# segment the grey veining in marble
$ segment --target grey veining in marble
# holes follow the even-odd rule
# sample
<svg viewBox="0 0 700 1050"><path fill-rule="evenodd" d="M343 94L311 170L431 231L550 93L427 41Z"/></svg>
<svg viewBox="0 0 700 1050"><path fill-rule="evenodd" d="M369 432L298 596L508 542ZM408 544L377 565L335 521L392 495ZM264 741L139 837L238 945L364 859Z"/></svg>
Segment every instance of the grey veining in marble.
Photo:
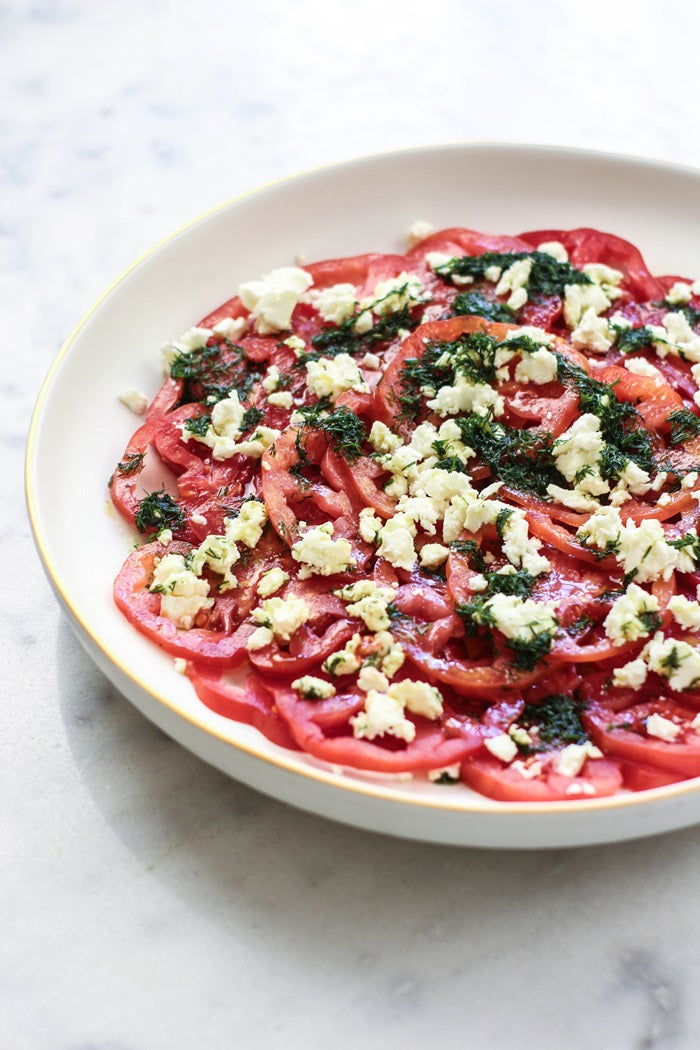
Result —
<svg viewBox="0 0 700 1050"><path fill-rule="evenodd" d="M17 1050L159 1050L198 1047L419 1047L432 1045L551 1050L694 1050L700 1043L700 829L603 849L505 854L435 847L374 836L296 812L222 776L173 744L119 697L84 655L61 616L33 551L21 493L24 435L42 377L73 324L113 276L153 242L206 208L262 182L312 166L387 148L468 139L545 142L649 155L700 167L698 10L686 2L602 3L435 0L431 3L309 0L179 6L162 0L7 0L0 9L0 224L2 520L3 731L0 735L0 900L4 909L0 947L0 1045Z"/></svg>

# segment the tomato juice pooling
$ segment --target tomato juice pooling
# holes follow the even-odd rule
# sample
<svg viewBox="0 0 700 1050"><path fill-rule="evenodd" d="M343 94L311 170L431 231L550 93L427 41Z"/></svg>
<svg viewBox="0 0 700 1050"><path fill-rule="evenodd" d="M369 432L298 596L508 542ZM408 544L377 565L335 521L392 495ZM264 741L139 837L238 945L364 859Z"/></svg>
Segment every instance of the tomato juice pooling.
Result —
<svg viewBox="0 0 700 1050"><path fill-rule="evenodd" d="M506 800L574 800L657 786L700 775L700 541L698 534L700 443L700 281L652 276L637 248L615 236L588 229L492 236L458 228L434 232L417 223L405 255L374 254L281 268L242 284L235 296L162 351L166 376L110 479L112 500L142 539L114 581L115 601L135 627L172 655L203 703L227 717L253 725L270 740L341 767L426 777ZM131 390L123 398L138 411L141 398Z"/></svg>

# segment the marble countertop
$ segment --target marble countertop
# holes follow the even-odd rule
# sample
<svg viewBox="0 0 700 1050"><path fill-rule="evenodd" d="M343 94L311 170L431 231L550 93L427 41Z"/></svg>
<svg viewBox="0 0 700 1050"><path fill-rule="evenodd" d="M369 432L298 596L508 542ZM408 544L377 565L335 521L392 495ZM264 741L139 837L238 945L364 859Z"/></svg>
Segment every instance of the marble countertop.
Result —
<svg viewBox="0 0 700 1050"><path fill-rule="evenodd" d="M129 262L176 226L237 193L295 171L384 149L461 140L526 141L612 150L700 166L698 127L700 10L678 0L636 6L602 3L437 0L434 4L263 0L256 7L203 0L185 10L162 0L6 0L0 12L1 153L0 280L4 341L0 420L5 486L2 510L3 731L0 739L2 944L0 951L1 1044L16 1050L154 1050L197 1047L418 1047L435 1043L490 1048L691 1050L699 1045L700 827L629 844L565 851L503 853L440 847L380 837L290 809L224 777L172 743L122 699L85 656L60 613L34 551L23 503L22 470L26 429L41 381L67 333L100 292Z"/></svg>

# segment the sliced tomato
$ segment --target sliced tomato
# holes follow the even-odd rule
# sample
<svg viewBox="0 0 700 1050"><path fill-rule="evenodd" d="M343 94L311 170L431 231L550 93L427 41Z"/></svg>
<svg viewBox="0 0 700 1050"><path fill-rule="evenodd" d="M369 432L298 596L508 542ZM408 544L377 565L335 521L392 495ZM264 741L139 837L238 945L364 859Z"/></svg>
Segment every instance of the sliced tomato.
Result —
<svg viewBox="0 0 700 1050"><path fill-rule="evenodd" d="M302 749L315 757L333 764L385 773L396 773L443 768L460 761L480 747L479 736L446 738L440 725L416 718L416 732L414 740L407 744L390 737L379 741L354 738L348 724L346 733L339 734L337 724L333 724L333 735L327 730L326 708L338 706L338 698L318 701L304 700L294 690L280 686L273 686L274 693L278 710L288 723L292 736ZM347 706L348 715L353 709L354 703Z"/></svg>
<svg viewBox="0 0 700 1050"><path fill-rule="evenodd" d="M624 276L623 285L639 300L644 301L663 298L664 290L662 283L651 275L639 250L631 243L617 236L588 228L579 228L571 230L540 230L523 232L519 237L533 248L550 241L559 241L566 248L571 264L581 270L585 264L599 262L621 271Z"/></svg>
<svg viewBox="0 0 700 1050"><path fill-rule="evenodd" d="M210 709L224 717L253 726L275 744L293 750L300 750L276 708L274 695L256 675L248 675L243 686L229 682L224 672L189 663L185 671L200 700Z"/></svg>
<svg viewBox="0 0 700 1050"><path fill-rule="evenodd" d="M186 630L178 628L173 621L160 614L160 595L149 592L148 585L153 573L155 558L166 553L167 548L156 542L134 551L125 562L115 581L113 592L115 602L128 619L136 625L138 629L175 657L182 657L209 665L214 664L227 667L237 667L247 656L246 644L255 626L244 622L232 632L228 630L213 630L197 627Z"/></svg>
<svg viewBox="0 0 700 1050"><path fill-rule="evenodd" d="M534 776L524 775L520 766L506 765L490 755L481 754L462 763L462 779L470 786L480 793L500 801L521 802L581 801L613 795L622 786L622 777L618 764L607 759L587 759L580 776L573 777L564 776L556 772L551 762L547 760L542 764L542 771ZM533 756L532 762L538 761L538 756Z"/></svg>
<svg viewBox="0 0 700 1050"><path fill-rule="evenodd" d="M614 712L603 706L592 704L583 714L582 718L592 738L606 754L618 756L623 759L660 769L673 771L687 777L700 776L700 736L691 725L697 714L697 710L670 698L657 697ZM670 742L648 733L645 727L648 718L655 713L679 726L679 733L675 741Z"/></svg>

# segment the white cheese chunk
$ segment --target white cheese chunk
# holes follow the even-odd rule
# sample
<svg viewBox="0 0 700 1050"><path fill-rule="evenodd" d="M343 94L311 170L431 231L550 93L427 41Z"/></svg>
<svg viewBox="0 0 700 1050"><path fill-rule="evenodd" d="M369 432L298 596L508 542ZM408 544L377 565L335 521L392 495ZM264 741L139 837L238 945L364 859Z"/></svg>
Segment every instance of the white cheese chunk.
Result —
<svg viewBox="0 0 700 1050"><path fill-rule="evenodd" d="M647 734L663 741L671 743L677 739L681 731L681 727L669 719L655 712L649 715L646 720L646 728Z"/></svg>
<svg viewBox="0 0 700 1050"><path fill-rule="evenodd" d="M311 675L305 675L292 682L292 689L296 690L304 697L308 699L326 699L335 695L336 691L333 685L325 680Z"/></svg>
<svg viewBox="0 0 700 1050"><path fill-rule="evenodd" d="M243 283L239 286L238 294L243 304L251 313L255 320L258 332L265 335L289 329L293 310L313 281L312 277L305 271L297 267L283 267L274 270L259 279Z"/></svg>
<svg viewBox="0 0 700 1050"><path fill-rule="evenodd" d="M313 574L327 576L345 572L352 562L352 546L347 538L333 539L333 524L329 522L322 525L311 528L292 546L292 557L303 565L299 578L305 578Z"/></svg>
<svg viewBox="0 0 700 1050"><path fill-rule="evenodd" d="M344 391L353 390L360 392L368 392L369 388L362 375L355 360L348 353L342 353L333 358L322 357L315 361L307 361L306 366L307 378L306 382L308 389L320 399L329 398L333 403Z"/></svg>
<svg viewBox="0 0 700 1050"><path fill-rule="evenodd" d="M198 578L196 574L185 566L185 560L182 555L171 553L161 558L155 568L152 582L149 587L150 592L160 594L160 613L182 629L189 629L193 627L199 613L212 607L215 599L209 597L209 585L206 580Z"/></svg>

